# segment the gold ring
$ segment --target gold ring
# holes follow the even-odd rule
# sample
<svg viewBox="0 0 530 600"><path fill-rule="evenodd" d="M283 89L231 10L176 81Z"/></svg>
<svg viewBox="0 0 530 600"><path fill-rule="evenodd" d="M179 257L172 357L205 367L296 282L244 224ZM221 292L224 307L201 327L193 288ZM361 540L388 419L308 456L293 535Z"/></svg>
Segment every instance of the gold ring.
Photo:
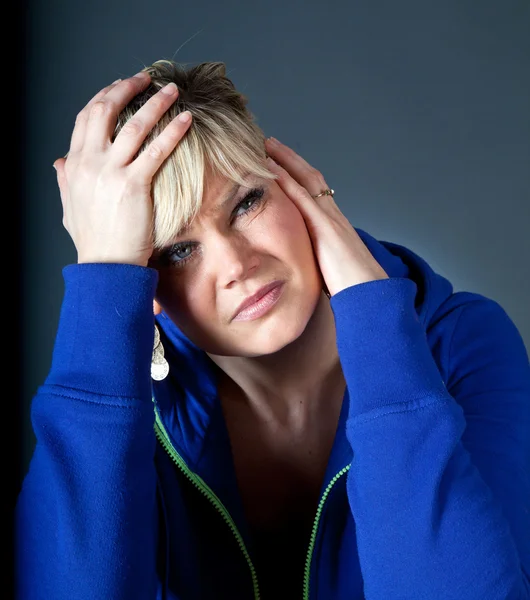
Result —
<svg viewBox="0 0 530 600"><path fill-rule="evenodd" d="M329 188L316 195L312 196L315 199L325 195L328 195L333 196L334 194L334 190Z"/></svg>

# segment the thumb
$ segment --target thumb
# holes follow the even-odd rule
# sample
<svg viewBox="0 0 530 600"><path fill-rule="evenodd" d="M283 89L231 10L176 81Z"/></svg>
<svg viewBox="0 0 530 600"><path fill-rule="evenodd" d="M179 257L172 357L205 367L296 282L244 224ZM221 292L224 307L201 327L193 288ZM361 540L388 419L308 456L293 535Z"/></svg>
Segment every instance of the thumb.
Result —
<svg viewBox="0 0 530 600"><path fill-rule="evenodd" d="M63 205L66 199L66 193L67 189L66 182L65 170L64 168L66 160L63 156L54 162L53 166L57 173L57 181L60 192L61 198Z"/></svg>
<svg viewBox="0 0 530 600"><path fill-rule="evenodd" d="M57 171L57 175L58 179L62 177L64 177L64 166L66 161L67 160L63 157L56 159L53 164L54 169Z"/></svg>

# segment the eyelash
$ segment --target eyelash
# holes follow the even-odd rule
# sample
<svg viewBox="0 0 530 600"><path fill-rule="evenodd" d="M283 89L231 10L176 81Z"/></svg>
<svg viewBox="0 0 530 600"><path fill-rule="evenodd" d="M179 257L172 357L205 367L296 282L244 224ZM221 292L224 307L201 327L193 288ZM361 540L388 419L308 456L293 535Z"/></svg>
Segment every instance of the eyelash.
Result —
<svg viewBox="0 0 530 600"><path fill-rule="evenodd" d="M249 213L258 208L265 198L263 198L265 190L264 187L260 187L251 189L240 202L236 206L232 214L236 213L240 207L251 200L255 201L242 213L238 215L235 215L235 219L241 216L245 216ZM173 246L164 253L164 262L169 263L173 266L181 267L193 257L193 253L177 261L174 260L174 255L181 250L193 246L193 243L187 242L189 243L180 243Z"/></svg>

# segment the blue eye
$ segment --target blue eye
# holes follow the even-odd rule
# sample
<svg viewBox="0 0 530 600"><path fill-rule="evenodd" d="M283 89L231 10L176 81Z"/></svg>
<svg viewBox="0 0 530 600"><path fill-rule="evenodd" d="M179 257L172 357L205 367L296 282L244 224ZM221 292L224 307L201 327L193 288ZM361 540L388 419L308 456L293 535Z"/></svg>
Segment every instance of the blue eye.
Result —
<svg viewBox="0 0 530 600"><path fill-rule="evenodd" d="M249 191L249 193L239 202L234 211L235 214L241 207L245 211L241 214L245 214L253 210L258 207L263 198L264 192L264 187L256 188ZM237 214L236 214L236 216L242 216ZM247 205L250 203L250 206Z"/></svg>
<svg viewBox="0 0 530 600"><path fill-rule="evenodd" d="M190 252L186 253L185 252L183 257L179 253L186 249L189 250L191 245L187 244L183 244L185 245L180 245L175 247L172 251L172 255L177 257L182 260L186 259L190 256Z"/></svg>
<svg viewBox="0 0 530 600"><path fill-rule="evenodd" d="M193 247L198 244L192 242L176 243L161 255L161 261L163 265L181 266L189 261L193 256ZM233 219L237 219L246 215L257 208L263 202L265 190L263 186L258 188L254 188L248 192L245 196L236 206L232 214Z"/></svg>

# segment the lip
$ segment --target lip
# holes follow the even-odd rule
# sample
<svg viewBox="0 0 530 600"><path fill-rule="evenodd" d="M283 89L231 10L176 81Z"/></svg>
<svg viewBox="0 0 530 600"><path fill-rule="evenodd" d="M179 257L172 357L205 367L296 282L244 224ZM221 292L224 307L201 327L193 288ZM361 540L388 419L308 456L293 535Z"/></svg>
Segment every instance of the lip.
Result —
<svg viewBox="0 0 530 600"><path fill-rule="evenodd" d="M275 298L271 297L272 303L266 303L271 305L269 306L264 306L262 310L258 310L254 316L247 313L244 317L241 313L257 304L265 296L274 289L282 286L283 282L278 279L262 287L256 292L245 299L239 306L233 316L231 320L249 320L253 318L256 318L268 310L276 301L279 295L275 293Z"/></svg>

